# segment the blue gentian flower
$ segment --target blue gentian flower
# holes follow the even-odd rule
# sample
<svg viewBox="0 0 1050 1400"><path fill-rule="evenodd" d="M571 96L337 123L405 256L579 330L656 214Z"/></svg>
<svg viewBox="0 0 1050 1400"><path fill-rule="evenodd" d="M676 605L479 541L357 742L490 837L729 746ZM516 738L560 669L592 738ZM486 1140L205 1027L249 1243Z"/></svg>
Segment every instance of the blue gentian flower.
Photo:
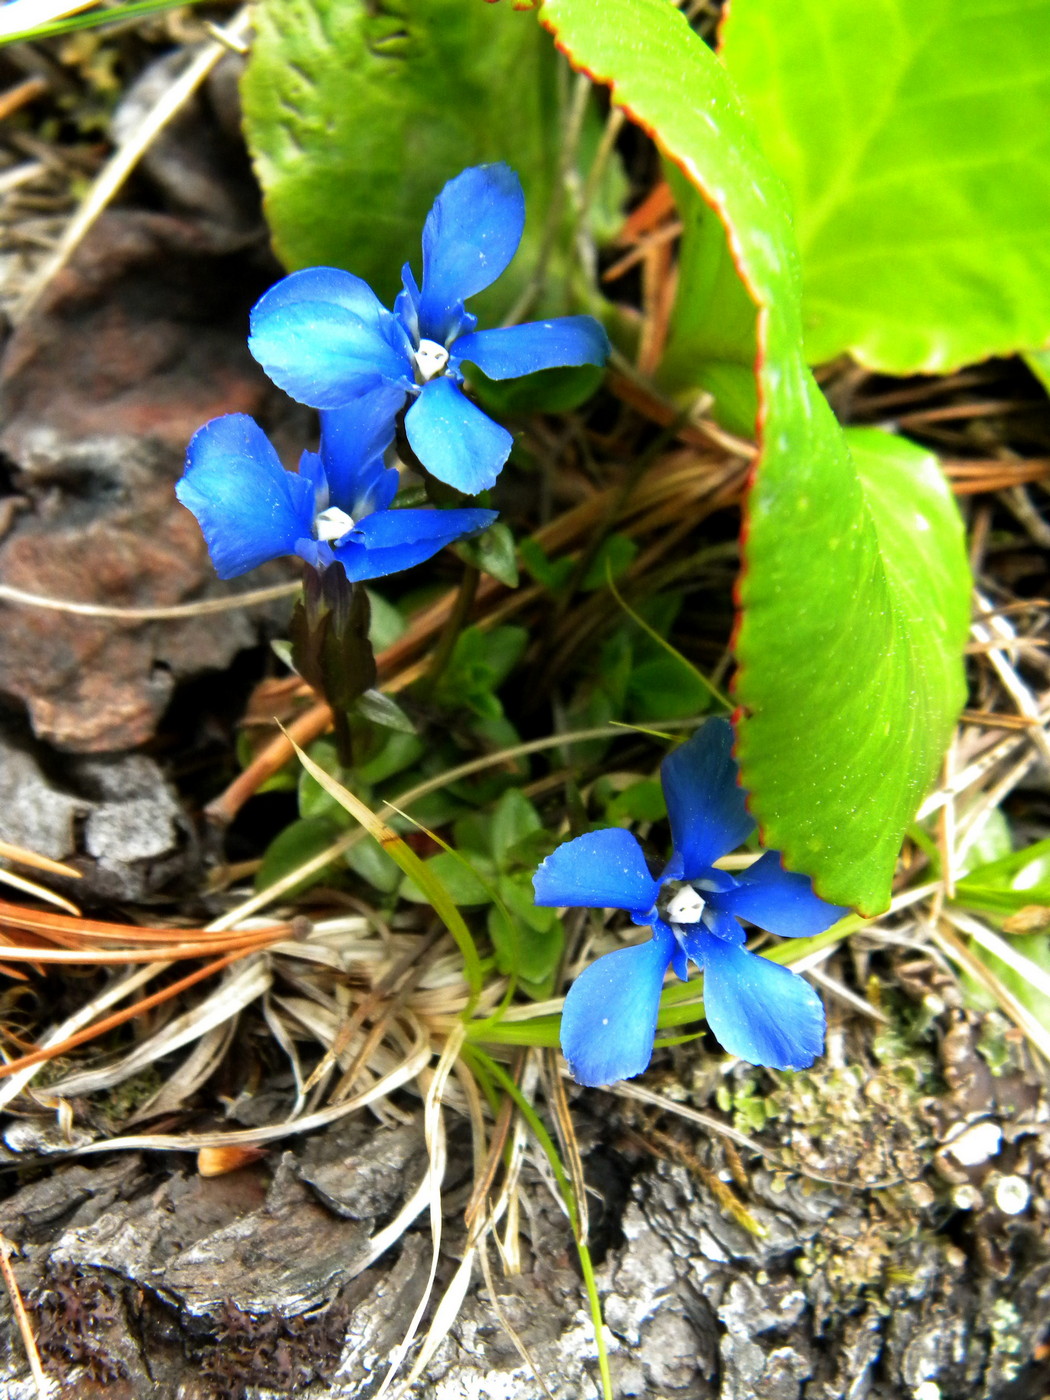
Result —
<svg viewBox="0 0 1050 1400"><path fill-rule="evenodd" d="M249 348L274 382L294 398L317 409L341 409L383 385L394 392L395 413L411 398L405 421L406 437L419 460L435 477L471 496L493 484L509 454L513 438L464 396L462 362L470 361L492 380L511 379L547 368L604 363L610 350L607 335L594 317L581 315L481 331L463 303L495 282L515 255L525 224L524 198L519 178L503 163L468 168L444 186L427 217L423 234L423 278L419 287L407 263L393 313L383 306L365 281L343 270L319 266L293 273L272 287L253 308Z"/></svg>
<svg viewBox="0 0 1050 1400"><path fill-rule="evenodd" d="M480 508L448 509L390 509L400 481L397 470L384 466L383 453L394 435L391 389L382 386L347 409L322 413L320 454L304 452L297 473L285 470L270 440L250 416L232 413L202 426L189 443L185 473L176 486L177 498L197 516L218 576L228 580L281 555L296 554L318 569L339 562L351 583L404 570L431 557L444 546L489 526L498 513Z"/></svg>
<svg viewBox="0 0 1050 1400"><path fill-rule="evenodd" d="M741 918L784 937L809 937L830 927L847 911L820 900L807 877L784 871L774 851L734 876L713 866L716 860L734 850L755 827L738 784L731 726L725 719L712 719L664 760L661 771L674 848L661 877L652 876L636 838L624 829L606 829L564 843L540 865L534 880L537 905L618 908L653 931L649 942L607 953L584 970L569 990L562 1015L561 1043L575 1080L587 1086L601 1086L642 1073L650 1061L662 984L669 965L685 981L689 959L704 971L704 1009L710 1028L726 1051L752 1063L784 1069L807 1068L823 1048L825 1022L822 1003L808 983L787 968L746 950Z"/></svg>

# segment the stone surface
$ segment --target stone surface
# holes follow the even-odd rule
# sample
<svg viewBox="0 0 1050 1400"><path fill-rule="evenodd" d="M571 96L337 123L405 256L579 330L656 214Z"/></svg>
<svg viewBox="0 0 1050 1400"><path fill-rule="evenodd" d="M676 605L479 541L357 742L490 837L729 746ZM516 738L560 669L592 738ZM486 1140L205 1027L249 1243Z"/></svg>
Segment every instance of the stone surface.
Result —
<svg viewBox="0 0 1050 1400"><path fill-rule="evenodd" d="M102 217L76 257L10 339L0 369L0 448L13 467L8 494L0 500L0 584L47 597L109 607L162 608L220 596L293 577L287 565L275 563L253 573L249 584L223 584L215 577L196 521L173 497L188 440L201 424L223 412L252 412L269 428L281 416L297 457L309 433L310 415L278 395L246 351L248 309L274 273L271 265L244 257L247 234L234 234L198 219L120 210ZM287 604L160 621L94 618L0 601L5 646L0 653L0 694L25 705L35 734L65 752L110 752L137 747L150 739L180 679L222 668L287 615Z"/></svg>
<svg viewBox="0 0 1050 1400"><path fill-rule="evenodd" d="M47 877L78 899L146 901L177 878L199 869L200 858L197 837L182 807L156 762L142 754L67 756L58 777L45 772L40 746L0 726L0 840L70 864L82 873L79 881Z"/></svg>

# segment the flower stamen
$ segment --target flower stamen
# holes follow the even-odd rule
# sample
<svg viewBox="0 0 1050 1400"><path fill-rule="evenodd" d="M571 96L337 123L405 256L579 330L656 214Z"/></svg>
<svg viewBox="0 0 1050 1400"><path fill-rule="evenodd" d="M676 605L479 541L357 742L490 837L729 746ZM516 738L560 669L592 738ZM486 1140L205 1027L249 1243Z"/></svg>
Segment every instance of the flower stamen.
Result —
<svg viewBox="0 0 1050 1400"><path fill-rule="evenodd" d="M315 518L315 534L318 541L331 543L339 540L355 528L355 521L348 513L337 507L331 506L317 514Z"/></svg>
<svg viewBox="0 0 1050 1400"><path fill-rule="evenodd" d="M420 340L418 348L413 352L413 357L417 380L420 384L426 384L444 372L449 360L449 352L447 348L435 341L424 338Z"/></svg>
<svg viewBox="0 0 1050 1400"><path fill-rule="evenodd" d="M691 925L699 922L707 902L691 884L685 883L678 888L664 906L665 917L672 925Z"/></svg>

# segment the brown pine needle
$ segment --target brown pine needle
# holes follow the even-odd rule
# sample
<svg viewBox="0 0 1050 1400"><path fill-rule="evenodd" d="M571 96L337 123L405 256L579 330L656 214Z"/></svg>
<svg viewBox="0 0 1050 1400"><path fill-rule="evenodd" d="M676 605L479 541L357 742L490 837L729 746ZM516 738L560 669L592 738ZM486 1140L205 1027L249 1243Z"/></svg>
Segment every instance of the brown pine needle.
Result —
<svg viewBox="0 0 1050 1400"><path fill-rule="evenodd" d="M0 1268L12 1302L12 1307L16 1317L39 1400L50 1400L53 1386L44 1373L32 1326L10 1261L11 1254L16 1251L16 1247L0 1232Z"/></svg>
<svg viewBox="0 0 1050 1400"><path fill-rule="evenodd" d="M102 1020L70 1036L58 1044L40 1049L0 1066L0 1078L7 1077L27 1067L65 1055L71 1050L100 1036L119 1025L133 1019L181 993L197 983L221 971L243 955L238 951L205 966L165 988Z"/></svg>

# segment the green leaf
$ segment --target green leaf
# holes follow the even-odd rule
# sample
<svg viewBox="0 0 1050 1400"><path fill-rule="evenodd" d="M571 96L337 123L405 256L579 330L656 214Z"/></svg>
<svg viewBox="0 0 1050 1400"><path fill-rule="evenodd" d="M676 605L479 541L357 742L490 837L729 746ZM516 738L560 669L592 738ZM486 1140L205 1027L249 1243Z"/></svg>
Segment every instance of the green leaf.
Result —
<svg viewBox="0 0 1050 1400"><path fill-rule="evenodd" d="M255 877L256 889L261 890L282 879L323 851L335 841L340 833L340 826L327 817L310 817L293 822L275 837L267 848ZM326 878L332 870L331 865L294 885L286 893L286 898L291 898Z"/></svg>
<svg viewBox="0 0 1050 1400"><path fill-rule="evenodd" d="M496 692L521 658L530 638L524 628L509 625L496 627L485 631L476 626L467 627L458 636L448 665L441 677L435 693L437 704L460 713L465 706L483 719L498 720L503 714Z"/></svg>
<svg viewBox="0 0 1050 1400"><path fill-rule="evenodd" d="M388 895L394 893L402 879L402 872L392 858L388 856L381 846L373 842L362 842L348 849L345 855L346 864L363 880L378 892Z"/></svg>
<svg viewBox="0 0 1050 1400"><path fill-rule="evenodd" d="M571 559L562 558L554 560L550 559L539 543L531 537L520 541L519 552L523 563L535 580L549 591L556 594L565 586L573 572L574 565Z"/></svg>
<svg viewBox="0 0 1050 1400"><path fill-rule="evenodd" d="M628 707L631 718L639 721L695 715L709 709L711 700L710 690L686 663L670 655L663 655L636 665L631 672L628 688Z"/></svg>
<svg viewBox="0 0 1050 1400"><path fill-rule="evenodd" d="M1043 840L1028 847L977 867L956 883L956 901L964 906L1006 917L1027 906L1050 906L1050 840Z"/></svg>
<svg viewBox="0 0 1050 1400"><path fill-rule="evenodd" d="M510 788L500 797L491 815L490 830L491 848L501 868L505 867L508 857L514 848L534 832L542 829L542 823L534 806L518 788Z"/></svg>
<svg viewBox="0 0 1050 1400"><path fill-rule="evenodd" d="M443 886L449 898L458 906L477 906L491 902L492 894L479 876L489 877L493 872L491 868L483 869L488 863L482 858L472 855L469 861L463 856L453 851L443 851L423 861L423 865L430 876ZM421 887L413 876L403 882L401 892L403 897L412 901L426 903L430 901L430 894Z"/></svg>
<svg viewBox="0 0 1050 1400"><path fill-rule="evenodd" d="M666 815L666 804L661 783L651 779L642 779L625 788L610 800L605 811L606 820L616 825L622 822L638 823L658 821Z"/></svg>
<svg viewBox="0 0 1050 1400"><path fill-rule="evenodd" d="M398 640L406 629L406 623L398 609L381 595L372 589L366 588L371 614L369 638L376 652L384 650Z"/></svg>
<svg viewBox="0 0 1050 1400"><path fill-rule="evenodd" d="M289 269L322 263L351 269L389 303L398 290L402 263L411 260L419 276L421 229L430 206L443 184L466 166L504 158L519 172L527 195L528 221L523 247L510 271L478 302L491 313L507 311L533 273L557 176L560 114L555 53L531 16L506 5L486 5L466 0L262 0L256 9L256 36L242 84L245 127L277 253Z"/></svg>
<svg viewBox="0 0 1050 1400"><path fill-rule="evenodd" d="M378 726L408 734L416 734L416 726L397 702L391 697L376 689L370 689L362 694L355 703L355 711Z"/></svg>
<svg viewBox="0 0 1050 1400"><path fill-rule="evenodd" d="M580 586L585 591L592 591L607 587L610 577L614 580L626 571L637 555L639 547L636 542L624 534L614 533L603 540L594 558L585 573Z"/></svg>
<svg viewBox="0 0 1050 1400"><path fill-rule="evenodd" d="M1039 350L1030 352L1024 356L1029 368L1046 390L1050 394L1050 350Z"/></svg>
<svg viewBox="0 0 1050 1400"><path fill-rule="evenodd" d="M418 735L394 730L389 732L379 750L357 768L356 776L359 784L374 786L403 771L417 761L426 751L426 745Z"/></svg>
<svg viewBox="0 0 1050 1400"><path fill-rule="evenodd" d="M755 131L721 64L668 0L546 0L540 16L573 62L612 87L612 100L644 127L705 199L727 231L734 264L755 310L761 442L749 500L737 646L738 751L744 783L768 845L783 851L788 867L812 876L825 899L875 912L885 907L901 835L933 778L961 701L966 578L961 530L931 457L887 439L881 468L870 441L858 472L841 432L802 358L800 280L787 197L760 150Z"/></svg>
<svg viewBox="0 0 1050 1400"><path fill-rule="evenodd" d="M820 872L824 897L873 912L885 903L900 838L931 783L965 693L962 657L969 615L969 578L961 521L933 454L873 429L849 434L861 490L847 515L840 500L818 495L819 481L812 481L792 500L795 530L782 528L760 479L751 506L748 571L743 584L744 621L737 651L743 669L736 695L754 714L741 728L741 761L766 844L785 851L789 868ZM800 745L798 715L806 714L815 730L815 744Z"/></svg>
<svg viewBox="0 0 1050 1400"><path fill-rule="evenodd" d="M604 366L584 365L543 370L511 380L492 381L473 365L469 372L470 384L482 406L488 411L499 414L558 413L569 412L585 403L594 393L604 378Z"/></svg>
<svg viewBox="0 0 1050 1400"><path fill-rule="evenodd" d="M340 826L345 825L339 803L304 768L298 771L298 805L300 817L309 819L334 817ZM329 739L323 738L312 743L309 750L312 760L328 774L340 781L344 778L345 774L339 759L335 743Z"/></svg>
<svg viewBox="0 0 1050 1400"><path fill-rule="evenodd" d="M1047 344L1050 335L1050 0L1009 0L990 6L978 0L782 0L734 0L721 37L721 55L754 114L766 153L792 194L804 274L807 353L815 363L848 351L868 367L892 373L943 372L978 359Z"/></svg>
<svg viewBox="0 0 1050 1400"><path fill-rule="evenodd" d="M516 877L503 877L498 884L503 907L495 906L489 910L488 929L496 953L498 970L517 976L527 987L530 994L541 998L550 994L554 976L564 947L564 932L556 910L538 908L534 902L531 875L524 873Z"/></svg>
<svg viewBox="0 0 1050 1400"><path fill-rule="evenodd" d="M665 170L683 226L679 255L678 282L667 344L656 377L667 392L690 399L701 389L714 397L713 413L726 429L750 438L755 432L757 408L755 307L746 290L730 250L722 222L691 183L668 161Z"/></svg>
<svg viewBox="0 0 1050 1400"><path fill-rule="evenodd" d="M464 561L473 565L482 572L489 574L510 588L517 587L519 579L514 538L510 527L502 522L496 522L476 537L459 542L455 547L455 551Z"/></svg>

